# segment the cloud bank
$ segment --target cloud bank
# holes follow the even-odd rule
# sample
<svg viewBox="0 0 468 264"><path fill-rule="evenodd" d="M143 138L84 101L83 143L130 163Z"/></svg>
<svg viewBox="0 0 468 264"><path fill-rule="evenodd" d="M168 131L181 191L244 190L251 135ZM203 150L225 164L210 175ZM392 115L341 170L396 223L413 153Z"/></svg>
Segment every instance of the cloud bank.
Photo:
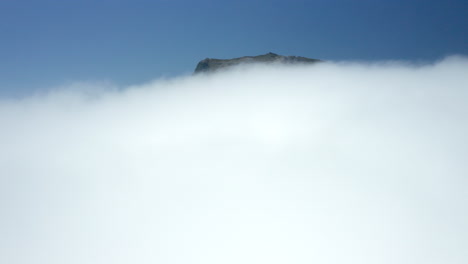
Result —
<svg viewBox="0 0 468 264"><path fill-rule="evenodd" d="M161 264L356 263L362 264L411 263L468 263L468 164L468 105L468 59L453 56L434 64L421 65L393 62L373 64L357 63L328 63L301 67L255 66L239 68L213 75L200 75L163 80L123 89L109 89L108 85L81 85L19 100L0 100L0 263L157 263Z"/></svg>

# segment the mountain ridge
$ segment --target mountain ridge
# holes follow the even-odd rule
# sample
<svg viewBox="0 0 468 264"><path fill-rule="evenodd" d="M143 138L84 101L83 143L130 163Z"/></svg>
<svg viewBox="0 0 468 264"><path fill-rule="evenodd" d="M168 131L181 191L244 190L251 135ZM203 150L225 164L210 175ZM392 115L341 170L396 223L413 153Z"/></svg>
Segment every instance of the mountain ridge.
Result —
<svg viewBox="0 0 468 264"><path fill-rule="evenodd" d="M272 63L295 64L300 64L298 63L308 64L322 62L322 61L318 59L314 59L298 56L284 56L270 52L262 55L254 56L245 56L236 58L228 59L221 59L207 58L200 61L197 65L195 69L194 74L203 73L209 73L218 71L218 70L242 64L257 63Z"/></svg>

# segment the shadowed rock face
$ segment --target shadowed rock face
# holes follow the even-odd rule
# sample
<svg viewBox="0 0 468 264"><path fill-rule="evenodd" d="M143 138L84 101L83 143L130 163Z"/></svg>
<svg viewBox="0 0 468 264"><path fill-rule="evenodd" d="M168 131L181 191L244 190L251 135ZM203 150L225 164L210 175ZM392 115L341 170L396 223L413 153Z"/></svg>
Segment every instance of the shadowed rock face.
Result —
<svg viewBox="0 0 468 264"><path fill-rule="evenodd" d="M321 62L321 60L302 57L296 56L283 56L271 52L266 54L257 56L247 56L238 58L228 59L215 59L207 58L199 62L196 68L194 73L209 72L214 72L221 69L241 64L248 63L284 63L288 64L307 63L305 64Z"/></svg>

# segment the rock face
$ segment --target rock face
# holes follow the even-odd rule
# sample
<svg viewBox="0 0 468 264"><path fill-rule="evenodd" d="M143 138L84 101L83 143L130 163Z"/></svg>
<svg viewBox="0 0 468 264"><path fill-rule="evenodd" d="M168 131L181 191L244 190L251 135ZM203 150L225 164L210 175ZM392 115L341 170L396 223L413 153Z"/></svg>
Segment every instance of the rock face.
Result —
<svg viewBox="0 0 468 264"><path fill-rule="evenodd" d="M305 64L321 62L321 60L302 57L296 56L283 56L271 52L266 54L257 56L247 56L238 58L228 59L215 59L207 58L199 62L196 68L194 73L210 72L214 72L221 69L246 63L277 63L294 64L303 63Z"/></svg>

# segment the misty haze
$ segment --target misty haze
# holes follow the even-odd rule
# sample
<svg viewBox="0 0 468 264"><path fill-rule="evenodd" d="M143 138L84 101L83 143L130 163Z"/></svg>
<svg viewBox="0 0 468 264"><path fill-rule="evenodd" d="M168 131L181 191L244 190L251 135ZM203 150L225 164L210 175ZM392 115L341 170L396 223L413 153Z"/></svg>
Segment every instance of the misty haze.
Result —
<svg viewBox="0 0 468 264"><path fill-rule="evenodd" d="M0 263L58 263L261 264L351 263L368 264L433 264L437 263L466 264L468 260L468 197L467 192L468 122L468 59L454 56L432 64L414 64L402 62L359 63L349 62L325 62L309 65L241 65L222 72L156 80L145 84L122 87L99 83L80 83L17 99L0 99L0 209Z"/></svg>

